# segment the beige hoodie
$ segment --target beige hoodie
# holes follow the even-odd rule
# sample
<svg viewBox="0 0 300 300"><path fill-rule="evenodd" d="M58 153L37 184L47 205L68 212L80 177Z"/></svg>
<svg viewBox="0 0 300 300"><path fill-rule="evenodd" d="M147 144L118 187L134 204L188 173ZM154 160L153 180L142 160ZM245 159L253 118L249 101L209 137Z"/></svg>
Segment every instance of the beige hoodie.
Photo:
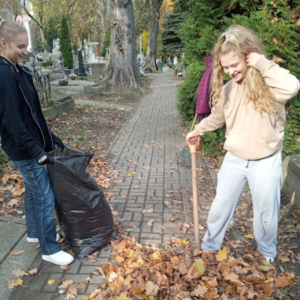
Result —
<svg viewBox="0 0 300 300"><path fill-rule="evenodd" d="M285 69L263 57L256 63L255 68L260 71L267 84L268 84L273 95L279 104L278 112L270 114L257 112L251 103L247 102L245 84L240 84L232 81L227 103L224 105L224 90L227 88L223 88L223 97L218 102L212 110L211 115L204 119L195 127L194 134L202 135L209 131L213 131L221 127L226 123L226 140L224 145L224 149L228 150L234 155L243 159L250 160L255 160L267 157L282 149L284 134L284 130L286 118L284 104L298 94L300 85L298 79Z"/></svg>

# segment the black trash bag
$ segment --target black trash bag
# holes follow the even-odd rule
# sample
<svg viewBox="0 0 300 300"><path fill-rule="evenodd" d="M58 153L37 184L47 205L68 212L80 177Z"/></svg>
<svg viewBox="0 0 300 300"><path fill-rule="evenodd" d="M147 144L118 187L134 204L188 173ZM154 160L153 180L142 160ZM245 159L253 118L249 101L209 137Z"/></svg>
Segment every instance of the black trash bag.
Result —
<svg viewBox="0 0 300 300"><path fill-rule="evenodd" d="M103 247L108 241L114 229L114 225L112 213L103 193L95 181L90 175L86 173L86 169L93 155L81 150L65 144L65 148L62 152L59 148L50 153L55 163L47 166L51 183L55 194L57 215L63 231L65 239L68 243L78 259L81 259Z"/></svg>

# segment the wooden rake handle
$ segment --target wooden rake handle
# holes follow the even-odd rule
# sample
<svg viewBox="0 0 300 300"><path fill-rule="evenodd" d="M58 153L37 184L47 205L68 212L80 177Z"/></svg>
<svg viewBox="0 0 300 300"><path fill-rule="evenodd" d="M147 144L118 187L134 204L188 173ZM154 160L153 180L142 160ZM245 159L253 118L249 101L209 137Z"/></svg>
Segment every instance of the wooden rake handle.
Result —
<svg viewBox="0 0 300 300"><path fill-rule="evenodd" d="M187 140L186 140L189 150L191 154L197 152L197 148L199 147L200 139L200 137L199 136L195 136L191 138Z"/></svg>

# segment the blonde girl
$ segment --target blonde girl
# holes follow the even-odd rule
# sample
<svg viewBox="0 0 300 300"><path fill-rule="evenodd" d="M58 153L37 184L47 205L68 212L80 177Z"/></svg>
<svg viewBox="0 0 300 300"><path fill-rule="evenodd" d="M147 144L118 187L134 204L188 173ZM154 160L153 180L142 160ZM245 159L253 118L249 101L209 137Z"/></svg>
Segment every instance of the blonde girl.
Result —
<svg viewBox="0 0 300 300"><path fill-rule="evenodd" d="M259 38L247 28L237 25L230 27L220 36L214 50L214 66L212 78L212 91L211 98L212 110L211 115L201 121L185 138L189 139L194 136L203 135L207 132L216 130L226 124L226 140L223 148L227 150L221 169L218 174L218 181L216 195L208 215L207 230L202 241L202 249L214 252L220 249L228 226L232 218L235 209L248 182L251 193L253 206L253 232L258 248L268 262L272 262L276 256L278 219L280 203L280 190L282 175L282 163L281 156L283 144L285 121L285 110L284 105L299 92L299 80L288 71L265 57L262 51ZM223 87L223 71L232 79Z"/></svg>
<svg viewBox="0 0 300 300"><path fill-rule="evenodd" d="M63 149L63 143L54 133L50 131L43 115L37 92L34 86L31 71L19 64L27 54L28 36L26 29L16 22L0 19L0 89L1 93L0 100L0 131L2 148L22 175L25 182L25 208L27 232L27 241L40 244L43 260L59 265L68 265L74 260L73 256L62 250L56 232L55 223L53 218L54 200L54 195L44 163L51 163L52 159L47 153L54 149L56 145Z"/></svg>

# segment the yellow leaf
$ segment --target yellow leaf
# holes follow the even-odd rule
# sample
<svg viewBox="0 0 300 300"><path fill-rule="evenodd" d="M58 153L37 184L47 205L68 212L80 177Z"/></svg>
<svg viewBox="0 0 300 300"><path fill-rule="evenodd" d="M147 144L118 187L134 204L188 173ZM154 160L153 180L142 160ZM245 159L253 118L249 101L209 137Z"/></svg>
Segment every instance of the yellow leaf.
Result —
<svg viewBox="0 0 300 300"><path fill-rule="evenodd" d="M148 170L152 169L151 168L150 166L144 166L143 169Z"/></svg>
<svg viewBox="0 0 300 300"><path fill-rule="evenodd" d="M48 280L47 284L48 282L48 285L52 285L55 281L54 279L49 279L51 280Z"/></svg>
<svg viewBox="0 0 300 300"><path fill-rule="evenodd" d="M17 279L15 282L15 286L21 286L23 284L23 280L21 279Z"/></svg>
<svg viewBox="0 0 300 300"><path fill-rule="evenodd" d="M160 260L161 258L160 252L159 251L155 251L151 256L151 258L153 258L155 260Z"/></svg>
<svg viewBox="0 0 300 300"><path fill-rule="evenodd" d="M127 172L127 176L135 176L135 173L131 172Z"/></svg>
<svg viewBox="0 0 300 300"><path fill-rule="evenodd" d="M13 196L20 196L21 195L25 192L25 188L17 188L12 192Z"/></svg>
<svg viewBox="0 0 300 300"><path fill-rule="evenodd" d="M120 256L116 256L115 258L118 263L120 263L124 262L124 258Z"/></svg>
<svg viewBox="0 0 300 300"><path fill-rule="evenodd" d="M227 251L226 247L223 247L223 248L219 250L218 254L216 256L216 260L218 261L222 261L226 259L227 257Z"/></svg>
<svg viewBox="0 0 300 300"><path fill-rule="evenodd" d="M251 234L247 234L249 235L245 235L245 238L250 239L254 239L254 236Z"/></svg>

